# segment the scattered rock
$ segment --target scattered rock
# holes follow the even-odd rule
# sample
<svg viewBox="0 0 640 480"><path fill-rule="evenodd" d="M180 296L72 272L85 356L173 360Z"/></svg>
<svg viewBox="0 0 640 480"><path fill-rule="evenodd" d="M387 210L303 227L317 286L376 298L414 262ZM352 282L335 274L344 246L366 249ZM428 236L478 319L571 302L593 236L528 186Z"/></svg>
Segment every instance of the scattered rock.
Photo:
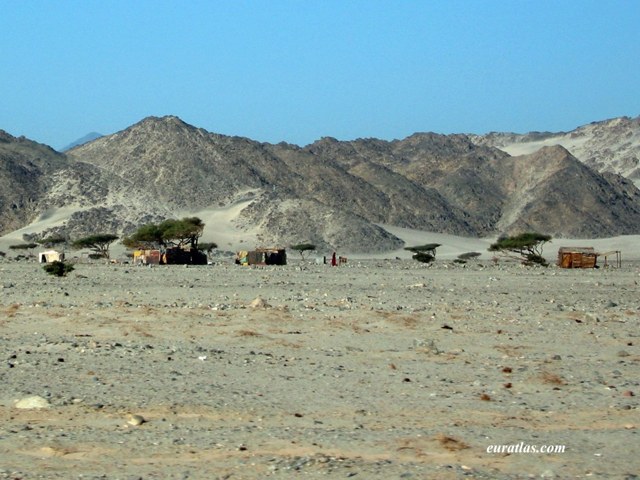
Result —
<svg viewBox="0 0 640 480"><path fill-rule="evenodd" d="M271 307L263 298L259 297L258 297L252 301L249 305L251 308L258 309L265 309Z"/></svg>
<svg viewBox="0 0 640 480"><path fill-rule="evenodd" d="M50 403L45 398L36 395L34 396L25 397L15 402L15 408L22 409L42 409L51 407Z"/></svg>
<svg viewBox="0 0 640 480"><path fill-rule="evenodd" d="M127 422L128 424L133 426L137 426L141 425L146 422L145 418L143 416L135 414L129 414L127 418Z"/></svg>

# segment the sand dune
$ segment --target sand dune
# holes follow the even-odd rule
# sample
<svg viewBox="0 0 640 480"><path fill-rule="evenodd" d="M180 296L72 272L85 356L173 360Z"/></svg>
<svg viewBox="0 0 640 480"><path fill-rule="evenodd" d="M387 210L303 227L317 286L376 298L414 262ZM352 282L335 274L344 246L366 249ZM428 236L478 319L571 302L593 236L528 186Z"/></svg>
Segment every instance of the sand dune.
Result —
<svg viewBox="0 0 640 480"><path fill-rule="evenodd" d="M220 250L231 251L254 248L261 245L258 239L257 229L242 225L239 221L240 212L251 203L251 199L220 208L213 208L197 211L176 211L174 217L197 216L206 224L202 240L207 242L212 241L217 243ZM383 228L404 241L407 247L429 243L438 243L443 245L437 249L438 258L451 260L464 253L471 252L481 252L481 259L490 259L495 255L487 250L495 238L470 238L385 225L379 225ZM597 239L554 239L545 246L544 254L550 262L555 260L558 248L565 246L590 246L601 252L620 250L625 260L640 260L640 234ZM0 251L7 252L10 245L23 243L22 234L39 232L62 224L78 207L70 207L52 209L28 226L15 231L0 238ZM403 249L377 254L360 254L354 255L347 251L338 253L355 258L411 258L411 253ZM122 255L125 250L120 244L114 244L112 248L115 256ZM316 252L320 255L328 252Z"/></svg>

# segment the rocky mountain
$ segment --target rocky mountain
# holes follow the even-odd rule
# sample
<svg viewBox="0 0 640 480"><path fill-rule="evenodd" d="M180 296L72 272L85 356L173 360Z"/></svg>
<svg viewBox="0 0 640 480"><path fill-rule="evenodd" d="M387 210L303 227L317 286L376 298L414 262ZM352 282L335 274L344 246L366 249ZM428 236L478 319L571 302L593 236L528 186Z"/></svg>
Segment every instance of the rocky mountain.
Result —
<svg viewBox="0 0 640 480"><path fill-rule="evenodd" d="M526 134L504 133L498 133L494 132L486 135L471 135L472 140L478 144L496 147L512 155L518 155L532 153L545 146L561 145L568 150L577 158L587 165L600 172L616 173L630 179L640 186L640 116L634 118L622 117L592 123L580 127L572 131L556 133L546 132L531 132Z"/></svg>
<svg viewBox="0 0 640 480"><path fill-rule="evenodd" d="M56 172L66 167L69 162L65 156L44 145L29 140L23 137L17 138L10 135L4 131L0 130L0 234L19 228L30 222L38 213L42 202L54 184L51 177Z"/></svg>
<svg viewBox="0 0 640 480"><path fill-rule="evenodd" d="M16 139L5 133L0 138L0 157L4 183L0 183L0 235L24 226L65 207L71 212L66 219L40 234L63 233L75 236L102 230L126 234L142 223L204 211L230 211L237 208L239 213L222 225L207 225L209 236L214 240L223 227L254 234L261 243L287 245L309 241L324 250L339 248L343 252L382 252L402 247L402 241L384 230L384 224L463 236L485 236L533 229L556 236L592 237L640 233L640 192L630 181L612 172L595 170L558 145L515 157L493 145L499 136L441 135L421 132L401 140L360 139L346 142L326 137L304 147L284 143L272 144L211 133L170 116L150 117L122 131L76 147L63 154L24 139Z"/></svg>

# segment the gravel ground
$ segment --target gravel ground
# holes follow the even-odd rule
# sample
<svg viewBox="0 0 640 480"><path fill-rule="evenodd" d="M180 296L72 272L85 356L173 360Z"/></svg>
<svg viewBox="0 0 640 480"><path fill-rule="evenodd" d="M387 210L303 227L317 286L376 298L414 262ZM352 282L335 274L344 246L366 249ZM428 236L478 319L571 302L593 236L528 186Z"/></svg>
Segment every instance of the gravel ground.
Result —
<svg viewBox="0 0 640 480"><path fill-rule="evenodd" d="M640 470L640 447L638 410L640 350L640 263L625 263L621 269L570 270L472 262L464 266L439 261L429 266L406 260L367 260L336 267L297 263L284 267L246 268L228 264L194 267L79 264L67 278L50 277L36 263L0 262L0 478L198 479L321 478L406 479L440 478L634 478ZM564 453L487 453L489 445L564 445Z"/></svg>

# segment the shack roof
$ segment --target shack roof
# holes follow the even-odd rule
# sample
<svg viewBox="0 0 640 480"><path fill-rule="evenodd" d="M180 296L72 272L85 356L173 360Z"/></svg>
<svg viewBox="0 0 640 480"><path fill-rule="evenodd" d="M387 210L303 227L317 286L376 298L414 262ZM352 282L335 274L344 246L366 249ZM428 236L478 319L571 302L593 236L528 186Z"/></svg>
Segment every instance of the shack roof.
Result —
<svg viewBox="0 0 640 480"><path fill-rule="evenodd" d="M594 249L593 247L560 247L559 252L560 253L572 253L593 254L597 254Z"/></svg>

